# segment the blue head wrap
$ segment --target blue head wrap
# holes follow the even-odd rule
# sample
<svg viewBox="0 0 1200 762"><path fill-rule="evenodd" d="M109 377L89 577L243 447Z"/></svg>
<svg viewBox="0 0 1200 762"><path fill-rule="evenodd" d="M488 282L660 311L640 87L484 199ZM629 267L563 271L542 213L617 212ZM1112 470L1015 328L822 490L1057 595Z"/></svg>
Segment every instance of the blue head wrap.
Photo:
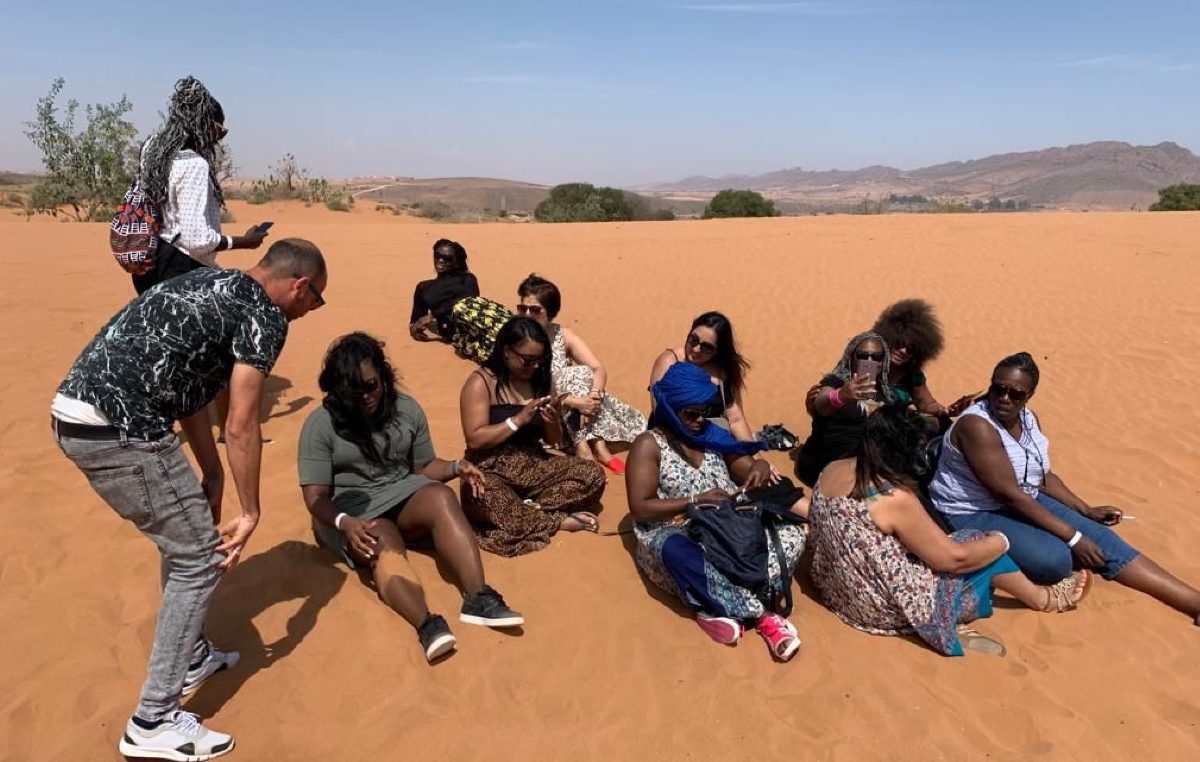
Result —
<svg viewBox="0 0 1200 762"><path fill-rule="evenodd" d="M706 420L700 434L694 434L686 428L677 416L676 409L716 402L719 395L719 387L715 385L707 372L691 362L677 362L671 366L663 377L650 388L655 401L655 408L649 420L649 426L665 428L691 447L723 454L748 455L767 449L767 445L762 442L745 442L737 440L727 431Z"/></svg>

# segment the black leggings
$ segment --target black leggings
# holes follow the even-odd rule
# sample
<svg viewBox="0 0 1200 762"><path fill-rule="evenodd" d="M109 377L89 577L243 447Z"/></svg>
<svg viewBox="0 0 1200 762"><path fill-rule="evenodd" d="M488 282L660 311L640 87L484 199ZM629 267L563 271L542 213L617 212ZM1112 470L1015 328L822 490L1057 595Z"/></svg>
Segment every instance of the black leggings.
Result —
<svg viewBox="0 0 1200 762"><path fill-rule="evenodd" d="M148 289L162 282L206 266L173 245L159 238L154 269L144 275L131 275L135 290L139 295Z"/></svg>

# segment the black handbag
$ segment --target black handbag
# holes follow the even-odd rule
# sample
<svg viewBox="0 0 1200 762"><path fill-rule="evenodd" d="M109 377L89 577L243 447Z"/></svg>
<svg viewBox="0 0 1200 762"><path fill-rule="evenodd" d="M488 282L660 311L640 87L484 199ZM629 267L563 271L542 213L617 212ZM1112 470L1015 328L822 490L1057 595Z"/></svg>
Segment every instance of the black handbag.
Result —
<svg viewBox="0 0 1200 762"><path fill-rule="evenodd" d="M689 503L687 507L688 524L686 530L689 536L700 545L705 559L732 582L753 592L769 611L773 611L785 617L790 615L793 606L789 576L782 581L782 590L776 590L770 579L767 554L774 552L780 568L786 575L787 561L777 531L780 522L798 523L802 520L787 508L766 500L754 500L744 493L736 499L722 499ZM778 605L782 595L785 604Z"/></svg>

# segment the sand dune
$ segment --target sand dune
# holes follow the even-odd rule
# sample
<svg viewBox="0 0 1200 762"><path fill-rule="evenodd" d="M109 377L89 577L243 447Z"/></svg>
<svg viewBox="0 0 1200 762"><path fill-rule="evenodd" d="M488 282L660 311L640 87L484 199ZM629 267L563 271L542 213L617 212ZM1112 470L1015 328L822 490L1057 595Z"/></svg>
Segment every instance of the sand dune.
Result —
<svg viewBox="0 0 1200 762"><path fill-rule="evenodd" d="M564 293L563 322L579 330L610 369L610 391L645 410L649 366L660 349L681 342L693 314L718 307L732 317L745 353L754 362L746 408L753 425L780 421L806 435L802 392L838 358L845 341L895 298L918 295L934 301L947 328L947 352L930 370L930 386L944 401L984 386L994 361L1025 348L1042 363L1043 385L1033 403L1052 439L1055 467L1085 499L1109 499L1138 517L1120 530L1134 544L1194 583L1199 583L1200 412L1188 393L1200 371L1199 214L1135 214L853 217L591 225L435 225L379 213L236 204L237 231L261 218L276 220L275 234L308 237L324 249L331 265L327 308L295 324L273 380L263 470L264 520L243 562L219 588L208 631L220 645L243 652L238 669L212 679L187 705L238 738L237 759L577 759L1025 760L1200 759L1200 629L1167 608L1115 585L1100 583L1080 611L1056 617L1005 607L981 627L1010 646L1006 659L940 657L913 640L875 637L850 630L819 604L805 578L798 579L796 621L806 644L791 664L775 664L754 636L731 650L708 642L678 607L647 587L632 563L630 537L561 536L545 551L519 559L484 558L491 581L528 620L517 636L459 624L460 651L438 667L426 667L411 629L314 544L295 478L295 441L304 418L320 401L315 377L323 350L340 333L361 328L385 338L406 385L428 412L440 454L462 452L456 395L471 367L443 346L411 343L406 328L412 285L430 272L429 245L443 235L463 242L486 295L512 302L517 281L533 269L558 282ZM54 445L46 414L55 387L84 343L132 295L128 281L108 259L103 226L20 221L0 218L0 311L0 483L4 487L0 517L0 760L110 759L144 675L158 598L156 554L147 542L106 508ZM459 595L434 557L415 557L433 609L453 615ZM627 515L623 483L613 480L604 499L603 528L616 529ZM248 267L257 256L235 252L224 264Z"/></svg>

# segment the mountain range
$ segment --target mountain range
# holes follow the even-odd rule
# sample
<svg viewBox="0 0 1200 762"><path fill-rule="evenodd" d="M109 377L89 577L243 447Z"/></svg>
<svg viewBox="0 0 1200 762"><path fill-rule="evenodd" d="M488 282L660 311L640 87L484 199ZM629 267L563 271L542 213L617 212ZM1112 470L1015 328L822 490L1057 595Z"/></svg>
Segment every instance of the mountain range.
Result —
<svg viewBox="0 0 1200 762"><path fill-rule="evenodd" d="M1018 201L1033 207L1077 209L1128 209L1136 205L1143 208L1157 199L1158 189L1179 182L1200 183L1200 157L1173 142L1164 142L1151 146L1135 146L1125 142L1103 141L1026 152L999 154L968 161L958 161L909 170L877 165L855 170L816 171L793 168L760 175L693 176L674 182L638 186L637 191L664 198L688 198L730 188L755 190L782 203L784 210L827 209L860 202L866 198L915 197L966 202L995 199Z"/></svg>

